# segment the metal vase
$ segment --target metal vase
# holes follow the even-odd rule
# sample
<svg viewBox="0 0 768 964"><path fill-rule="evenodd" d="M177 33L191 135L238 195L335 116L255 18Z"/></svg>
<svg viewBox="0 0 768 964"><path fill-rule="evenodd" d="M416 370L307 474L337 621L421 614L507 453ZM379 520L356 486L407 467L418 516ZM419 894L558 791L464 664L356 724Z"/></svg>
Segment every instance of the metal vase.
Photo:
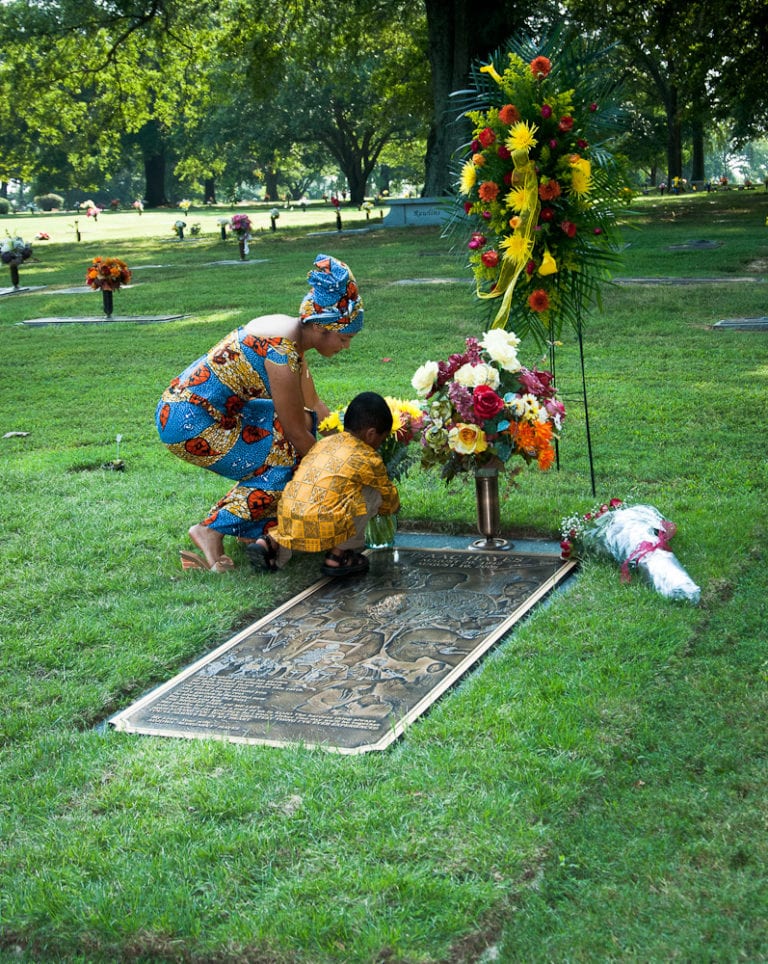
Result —
<svg viewBox="0 0 768 964"><path fill-rule="evenodd" d="M473 548L487 550L495 550L507 548L511 545L508 541L498 536L500 525L499 481L497 469L479 469L475 474L475 481L477 508L477 526L480 533L484 538L471 543Z"/></svg>
<svg viewBox="0 0 768 964"><path fill-rule="evenodd" d="M114 291L102 288L102 293L103 309L105 314L108 318L112 316L113 308L113 292Z"/></svg>
<svg viewBox="0 0 768 964"><path fill-rule="evenodd" d="M20 280L19 273L18 264L14 259L10 263L10 268L11 282L14 289L18 289L20 286Z"/></svg>

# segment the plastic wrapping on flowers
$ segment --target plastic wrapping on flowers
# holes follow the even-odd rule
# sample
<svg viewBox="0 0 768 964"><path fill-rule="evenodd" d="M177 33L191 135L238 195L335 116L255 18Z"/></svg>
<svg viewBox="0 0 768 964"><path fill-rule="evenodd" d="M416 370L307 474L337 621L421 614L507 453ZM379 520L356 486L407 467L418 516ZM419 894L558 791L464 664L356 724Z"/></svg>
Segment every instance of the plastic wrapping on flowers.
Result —
<svg viewBox="0 0 768 964"><path fill-rule="evenodd" d="M616 77L606 51L561 30L537 44L530 40L513 40L487 62L473 65L473 87L455 94L472 126L472 135L458 176L457 205L447 233L460 236L475 280L477 297L490 305L494 327L512 326L521 338L531 333L541 345L558 338L564 322L580 327L585 310L598 299L600 286L610 278L610 270L619 260L618 212L622 209L626 177L609 147L623 126L622 112L617 103Z"/></svg>
<svg viewBox="0 0 768 964"><path fill-rule="evenodd" d="M664 517L657 508L649 505L626 505L612 499L610 504L584 516L585 524L577 534L584 548L610 557L621 564L622 580L629 582L632 568L641 571L655 590L665 598L696 603L700 600L700 590L680 563L670 548L669 541L676 532L676 525ZM564 526L568 526L570 520L564 520Z"/></svg>
<svg viewBox="0 0 768 964"><path fill-rule="evenodd" d="M0 243L0 260L5 264L9 264L14 263L19 264L31 257L32 253L32 246L26 242L19 236L11 237L9 236Z"/></svg>

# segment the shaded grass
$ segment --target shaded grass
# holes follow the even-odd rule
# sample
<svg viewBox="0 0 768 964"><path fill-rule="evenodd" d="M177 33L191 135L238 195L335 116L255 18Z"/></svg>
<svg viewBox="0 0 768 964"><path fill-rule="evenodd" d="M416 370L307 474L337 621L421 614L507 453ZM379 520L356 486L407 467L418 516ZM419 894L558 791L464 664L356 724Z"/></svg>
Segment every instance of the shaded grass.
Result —
<svg viewBox="0 0 768 964"><path fill-rule="evenodd" d="M764 314L764 280L704 287L615 287L605 295L605 312L589 319L585 348L598 494L654 503L679 525L674 551L704 591L700 608L663 602L639 577L623 586L614 564L588 559L576 584L530 617L386 753L348 758L317 751L136 738L93 727L313 580L317 561L307 557L273 580L250 572L236 546L237 572L221 580L177 569L184 532L222 494L221 480L172 459L156 442L154 403L171 376L237 324L262 311L290 311L301 300L308 263L323 246L352 265L366 301L366 330L349 352L313 366L321 394L336 406L364 387L408 397L411 372L425 359L444 357L483 325L466 284L397 285L408 279L463 278L434 230L416 229L317 239L295 234L257 240L251 252L267 264L206 267L220 249L215 239L186 246L117 238L111 248L134 264L173 261L177 268L140 271L141 283L116 295L127 312L185 311L190 316L173 324L24 328L23 317L93 312L94 295L18 295L0 300L5 368L15 387L0 396L0 426L31 435L0 440L1 597L0 955L28 960L473 961L490 945L506 960L609 959L758 959L765 954L765 888L756 869L764 862L765 736L765 455L760 440L768 371L766 334L709 330L718 317ZM717 207L641 201L622 276L743 274L745 251L765 257L763 194L746 199L717 196ZM558 374L570 407L559 472L526 474L504 493L504 531L553 537L563 515L592 505L577 352L571 338L558 352ZM474 493L418 473L403 482L403 524L474 532ZM30 283L74 284L99 248L53 243L40 264L24 266ZM681 235L722 237L716 262L674 258L665 247ZM115 455L115 434L122 434L123 474L99 468Z"/></svg>

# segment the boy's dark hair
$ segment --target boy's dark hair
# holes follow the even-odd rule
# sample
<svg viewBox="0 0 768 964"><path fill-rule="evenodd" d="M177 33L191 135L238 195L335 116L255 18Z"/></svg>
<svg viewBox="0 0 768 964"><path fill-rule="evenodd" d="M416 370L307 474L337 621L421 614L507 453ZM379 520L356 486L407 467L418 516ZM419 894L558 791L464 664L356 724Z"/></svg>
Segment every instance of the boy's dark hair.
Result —
<svg viewBox="0 0 768 964"><path fill-rule="evenodd" d="M379 394L372 392L363 392L354 397L348 405L344 417L344 429L351 433L358 433L373 427L379 434L390 434L393 422L392 413L385 399Z"/></svg>

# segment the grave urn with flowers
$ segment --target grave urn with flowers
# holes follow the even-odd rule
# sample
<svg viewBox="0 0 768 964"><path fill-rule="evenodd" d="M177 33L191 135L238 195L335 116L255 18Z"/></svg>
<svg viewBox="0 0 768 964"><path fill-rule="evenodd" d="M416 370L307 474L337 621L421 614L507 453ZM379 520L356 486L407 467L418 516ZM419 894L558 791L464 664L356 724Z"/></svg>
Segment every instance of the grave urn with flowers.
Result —
<svg viewBox="0 0 768 964"><path fill-rule="evenodd" d="M12 287L17 290L20 286L19 269L20 265L31 257L32 253L32 246L18 236L13 237L9 236L0 243L0 259L3 263L8 265L10 270Z"/></svg>
<svg viewBox="0 0 768 964"><path fill-rule="evenodd" d="M119 258L105 258L96 256L86 274L86 284L96 290L101 290L104 313L109 319L112 315L113 309L113 292L119 290L121 286L129 284L131 280L132 274L126 263Z"/></svg>
<svg viewBox="0 0 768 964"><path fill-rule="evenodd" d="M542 470L548 470L555 460L555 444L565 419L565 407L558 397L551 371L523 367L517 355L520 339L512 332L492 328L480 338L467 337L463 351L450 355L447 360L426 362L413 374L412 385L423 400L419 434L421 465L425 468L440 467L442 476L447 482L462 474L474 475L479 529L484 539L474 544L477 549L506 548L507 542L500 538L499 475L508 463L515 462L507 472L513 477L523 468L520 463L535 464Z"/></svg>
<svg viewBox="0 0 768 964"><path fill-rule="evenodd" d="M251 233L252 227L250 219L247 214L235 214L230 219L229 225L232 233L234 233L238 240L240 259L245 261L249 250L248 243L251 237Z"/></svg>

